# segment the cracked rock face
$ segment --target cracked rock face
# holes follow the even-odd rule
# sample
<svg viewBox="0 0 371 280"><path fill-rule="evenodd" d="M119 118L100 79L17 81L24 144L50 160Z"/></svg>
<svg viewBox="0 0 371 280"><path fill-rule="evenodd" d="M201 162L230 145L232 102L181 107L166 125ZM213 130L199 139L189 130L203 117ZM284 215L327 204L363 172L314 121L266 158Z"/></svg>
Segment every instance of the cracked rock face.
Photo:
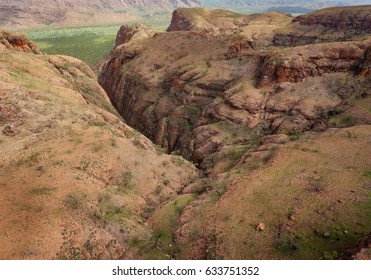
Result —
<svg viewBox="0 0 371 280"><path fill-rule="evenodd" d="M350 95L357 94L359 89L365 86L369 88L369 51L371 43L367 36L361 40L349 42L335 42L277 49L272 49L267 43L274 44L275 31L268 34L264 27L257 38L243 37L232 32L227 35L201 29L196 21L182 10L174 13L169 30L183 30L179 32L156 32L144 26L122 27L117 37L117 42L99 77L99 82L107 92L114 105L130 126L138 129L169 152L178 152L186 158L201 163L226 146L247 143L266 134L277 133L296 133L309 130L322 130L327 128L329 115L334 114ZM279 20L283 27L292 28L291 19L282 21L282 14L273 15L269 14L267 20L260 16L259 20L266 20L266 29ZM240 21L254 23L255 18L241 16ZM248 34L250 26L242 23L243 34ZM185 22L193 23L183 28L178 27ZM346 80L340 90L338 81Z"/></svg>
<svg viewBox="0 0 371 280"><path fill-rule="evenodd" d="M371 27L371 17L370 6L354 6L352 7L334 7L316 11L294 18L290 24L289 28L279 28L273 38L274 45L279 46L295 46L319 43L321 42L348 41L357 40L370 33Z"/></svg>
<svg viewBox="0 0 371 280"><path fill-rule="evenodd" d="M302 25L312 26L315 25L321 25L325 27L332 28L338 30L353 29L358 30L362 30L366 31L371 29L371 15L369 12L369 6L360 6L356 7L351 7L347 8L341 7L337 7L325 9L296 17L293 22L298 22Z"/></svg>
<svg viewBox="0 0 371 280"><path fill-rule="evenodd" d="M33 41L29 40L25 34L5 31L1 31L0 34L0 44L4 46L9 49L13 49L26 52L31 52L37 54L41 54L41 52L39 48Z"/></svg>

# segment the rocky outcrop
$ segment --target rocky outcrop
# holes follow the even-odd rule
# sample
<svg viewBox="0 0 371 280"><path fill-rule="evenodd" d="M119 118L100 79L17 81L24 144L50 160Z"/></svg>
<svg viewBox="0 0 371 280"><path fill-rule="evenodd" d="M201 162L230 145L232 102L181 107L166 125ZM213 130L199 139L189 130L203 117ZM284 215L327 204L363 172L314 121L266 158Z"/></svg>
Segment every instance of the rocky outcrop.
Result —
<svg viewBox="0 0 371 280"><path fill-rule="evenodd" d="M346 260L370 260L371 258L371 233L369 233L366 237L362 238L356 245L351 248L348 249L342 254L341 259Z"/></svg>
<svg viewBox="0 0 371 280"><path fill-rule="evenodd" d="M187 31L192 29L192 24L190 19L183 13L179 10L176 10L172 12L172 17L170 25L167 29L167 31Z"/></svg>
<svg viewBox="0 0 371 280"><path fill-rule="evenodd" d="M364 77L369 77L371 74L371 47L368 47L368 48L365 53L358 68L358 75Z"/></svg>
<svg viewBox="0 0 371 280"><path fill-rule="evenodd" d="M331 42L350 41L361 38L371 32L371 6L356 6L354 7L339 7L329 8L298 16L294 18L290 24L284 28L277 31L273 38L273 44L276 46L297 46L325 42Z"/></svg>
<svg viewBox="0 0 371 280"><path fill-rule="evenodd" d="M167 30L168 32L173 31L190 31L190 30L202 32L206 32L210 34L216 35L222 32L230 34L231 33L236 32L237 28L246 25L248 17L230 11L222 10L209 10L204 8L200 8L188 9L181 8L176 10L172 13L172 17L170 25Z"/></svg>
<svg viewBox="0 0 371 280"><path fill-rule="evenodd" d="M122 25L119 30L116 37L115 44L115 48L130 41L134 41L148 38L153 36L160 32L155 30L154 30L150 27L144 24L138 23L131 26L126 25Z"/></svg>
<svg viewBox="0 0 371 280"><path fill-rule="evenodd" d="M166 31L189 31L206 32L211 35L215 36L218 35L223 36L232 34L244 37L252 38L256 39L263 35L266 35L276 28L278 24L291 21L292 17L290 14L273 12L264 14L245 15L226 10L219 9L211 10L203 8L186 9L180 8L173 12L170 25Z"/></svg>
<svg viewBox="0 0 371 280"><path fill-rule="evenodd" d="M113 104L129 125L133 126L160 145L168 152L175 152L200 164L205 168L224 147L248 142L265 134L278 133L294 134L309 130L325 130L328 126L328 120L331 114L336 114L339 106L352 94L358 94L358 88L364 86L354 74L369 77L368 56L369 40L326 44L317 44L274 51L259 44L264 41L272 40L273 33L261 33L259 38L241 34L229 33L223 35L206 31L186 22L182 14L188 13L186 17L206 15L200 22L208 21L207 11L200 9L175 12L170 29L176 28L177 24L191 31L157 33L143 27L122 27L117 39L120 44L115 47L99 76L99 81L108 94ZM280 20L285 27L288 17L284 15L255 16L253 20ZM328 86L329 81L335 81L345 79L349 81L340 89L334 85ZM266 29L277 28L267 24Z"/></svg>
<svg viewBox="0 0 371 280"><path fill-rule="evenodd" d="M41 54L41 52L39 48L35 42L29 40L27 36L25 34L21 33L14 33L7 31L3 31L1 32L0 33L0 43L6 47L6 48L13 49L26 52L32 52L36 54Z"/></svg>
<svg viewBox="0 0 371 280"><path fill-rule="evenodd" d="M310 26L319 25L339 31L350 30L356 30L360 32L370 32L371 28L371 6L358 6L354 7L339 7L329 8L296 17L292 22L297 22L301 25Z"/></svg>
<svg viewBox="0 0 371 280"><path fill-rule="evenodd" d="M258 87L265 87L274 83L291 82L298 82L302 81L308 77L319 76L328 73L354 71L365 77L370 75L370 59L369 54L370 50L371 40L353 43L339 43L319 44L301 47L297 47L274 55L264 60L258 79Z"/></svg>

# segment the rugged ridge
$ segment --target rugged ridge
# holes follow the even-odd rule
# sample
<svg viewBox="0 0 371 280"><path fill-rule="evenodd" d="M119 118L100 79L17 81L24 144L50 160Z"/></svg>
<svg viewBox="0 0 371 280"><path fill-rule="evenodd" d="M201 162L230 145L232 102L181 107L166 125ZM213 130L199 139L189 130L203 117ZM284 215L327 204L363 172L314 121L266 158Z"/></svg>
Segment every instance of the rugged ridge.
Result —
<svg viewBox="0 0 371 280"><path fill-rule="evenodd" d="M41 54L41 52L39 48L36 43L28 39L26 35L21 33L17 33L6 31L2 31L0 34L0 43L7 48L19 50L27 52L32 52L36 54Z"/></svg>
<svg viewBox="0 0 371 280"><path fill-rule="evenodd" d="M317 43L323 42L346 41L350 41L361 38L370 33L371 27L370 22L371 6L342 7L334 7L321 10L299 16L293 19L290 25L278 30L276 35L274 36L273 41L276 46L294 46Z"/></svg>
<svg viewBox="0 0 371 280"><path fill-rule="evenodd" d="M121 22L125 20L132 20L137 17L128 12L128 9L146 9L150 12L163 11L171 11L175 8L182 7L192 7L200 5L200 1L196 0L77 0L79 1L65 0L52 1L46 0L19 0L15 6L14 1L4 0L0 0L0 27L6 27L17 28L48 25L59 25L70 26L79 25L112 23Z"/></svg>
<svg viewBox="0 0 371 280"><path fill-rule="evenodd" d="M371 29L371 21L370 6L358 6L354 7L335 7L324 9L307 14L296 17L292 22L298 22L302 25L312 26L315 25L321 25L328 28L332 28L336 30L336 31L348 29L355 30L362 30L368 33Z"/></svg>
<svg viewBox="0 0 371 280"><path fill-rule="evenodd" d="M211 10L203 8L195 8L191 9L181 8L173 11L171 22L167 30L168 31L189 31L191 30L201 32L206 32L211 35L224 34L231 34L250 35L252 30L252 26L258 25L254 34L255 37L260 36L265 33L269 33L274 26L289 22L292 18L291 14L273 12L264 14L242 15L231 11L219 9ZM261 28L263 25L267 29Z"/></svg>
<svg viewBox="0 0 371 280"><path fill-rule="evenodd" d="M345 73L369 78L369 57L370 40L336 43L324 43L272 51L264 46L274 34L268 22L260 36L253 37L240 35L248 33L250 26L246 25L245 31L238 35L233 32L226 38L213 31L201 31L198 27L186 32L157 33L145 27L121 27L118 38L131 37L133 33L140 34L141 40L133 39L124 40L122 44L116 46L99 77L100 82L107 92L116 108L129 124L136 127L169 152L177 150L184 156L199 163L219 151L225 146L242 142L260 135L276 131L297 132L313 129L324 129L329 126L328 118L323 118L324 114L337 111L346 97L335 88L328 90L324 85L326 80L341 79L336 73ZM230 126L232 130L239 126L238 130L243 129L232 140L228 134L228 129L222 126ZM291 82L307 84L318 84L322 90L313 91L308 88ZM283 14L268 15L271 23L282 19ZM246 21L261 20L264 15L249 17L242 16ZM185 12L199 15L206 13L202 8ZM367 85L355 77L354 82ZM282 96L286 101L277 102ZM206 51L204 45L210 46Z"/></svg>
<svg viewBox="0 0 371 280"><path fill-rule="evenodd" d="M362 76L369 77L369 68L370 60L369 56L371 41L367 40L355 42L319 44L309 46L297 47L292 49L288 52L283 51L274 55L263 62L258 81L258 87L263 87L274 83L291 82L299 82L311 76L319 76L328 73L353 71L354 73L358 73Z"/></svg>

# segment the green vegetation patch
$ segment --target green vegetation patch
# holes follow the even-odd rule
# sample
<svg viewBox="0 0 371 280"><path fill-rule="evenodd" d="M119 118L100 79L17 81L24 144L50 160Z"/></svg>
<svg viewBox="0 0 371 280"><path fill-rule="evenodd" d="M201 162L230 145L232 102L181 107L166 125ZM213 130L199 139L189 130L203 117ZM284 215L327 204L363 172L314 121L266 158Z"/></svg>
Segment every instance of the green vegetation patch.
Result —
<svg viewBox="0 0 371 280"><path fill-rule="evenodd" d="M174 243L173 236L179 225L178 220L185 207L197 197L194 195L181 195L165 205L155 214L153 223L154 227L152 238L149 240L134 240L131 242L131 246L138 246L138 253L147 259L156 259L171 258L180 252L180 248Z"/></svg>
<svg viewBox="0 0 371 280"><path fill-rule="evenodd" d="M353 116L344 114L343 114L332 117L330 120L330 123L336 127L342 128L349 127L356 125L357 121Z"/></svg>
<svg viewBox="0 0 371 280"><path fill-rule="evenodd" d="M85 62L90 66L96 65L101 59L106 57L112 49L115 39L115 34L108 34L97 37L96 35L86 34L82 34L69 37L61 37L45 39L37 39L35 40L39 46L42 51L51 54L61 54L70 56L75 57Z"/></svg>
<svg viewBox="0 0 371 280"><path fill-rule="evenodd" d="M64 202L66 207L70 208L74 210L82 209L85 206L86 202L87 196L85 193L79 192L74 192L69 194L65 197L65 198Z"/></svg>
<svg viewBox="0 0 371 280"><path fill-rule="evenodd" d="M86 63L90 66L94 66L107 56L113 48L116 36L120 26L118 23L113 25L81 27L76 27L60 29L36 29L22 30L29 38L37 43L42 51L51 54L55 54L66 55L78 58ZM140 21L157 29L164 30L168 27L170 20L170 14L166 15L156 16L144 18ZM129 25L135 23L131 21L125 23Z"/></svg>

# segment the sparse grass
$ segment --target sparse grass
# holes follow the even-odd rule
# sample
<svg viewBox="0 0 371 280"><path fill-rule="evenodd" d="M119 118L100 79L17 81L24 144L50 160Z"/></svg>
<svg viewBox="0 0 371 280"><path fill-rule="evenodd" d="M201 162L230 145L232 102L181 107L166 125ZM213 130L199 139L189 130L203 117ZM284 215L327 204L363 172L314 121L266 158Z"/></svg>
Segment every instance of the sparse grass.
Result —
<svg viewBox="0 0 371 280"><path fill-rule="evenodd" d="M27 165L27 166L31 167L35 165L40 162L40 158L42 154L40 151L34 152L33 152L27 156L18 160L17 165L19 166L23 165Z"/></svg>
<svg viewBox="0 0 371 280"><path fill-rule="evenodd" d="M301 149L303 152L307 152L315 154L319 154L321 152L319 150L315 149L310 149L305 147Z"/></svg>
<svg viewBox="0 0 371 280"><path fill-rule="evenodd" d="M178 156L174 156L171 158L171 162L178 166L182 166L186 164L186 162L182 157Z"/></svg>
<svg viewBox="0 0 371 280"><path fill-rule="evenodd" d="M206 191L207 190L208 182L207 180L201 180L192 188L192 192L196 194L196 195L200 195Z"/></svg>
<svg viewBox="0 0 371 280"><path fill-rule="evenodd" d="M44 166L40 166L35 169L41 174L43 174L47 171L45 171L45 167Z"/></svg>
<svg viewBox="0 0 371 280"><path fill-rule="evenodd" d="M126 193L130 190L131 190L135 187L132 182L133 177L132 173L128 171L129 172L126 172L122 175L122 179L120 184L118 185L117 190L117 191L125 194Z"/></svg>
<svg viewBox="0 0 371 280"><path fill-rule="evenodd" d="M240 157L251 147L248 145L244 145L246 146L237 147L233 148L229 153L228 151L227 158L235 162L236 161L240 159Z"/></svg>
<svg viewBox="0 0 371 280"><path fill-rule="evenodd" d="M223 181L223 182L219 184L215 190L218 198L220 198L227 190L227 182Z"/></svg>
<svg viewBox="0 0 371 280"><path fill-rule="evenodd" d="M275 146L271 148L264 156L262 160L264 164L268 163L273 157L276 152L279 148L278 146Z"/></svg>
<svg viewBox="0 0 371 280"><path fill-rule="evenodd" d="M95 143L95 141L92 145L92 151L95 153L97 153L103 150L104 148L104 144L102 143Z"/></svg>
<svg viewBox="0 0 371 280"><path fill-rule="evenodd" d="M160 195L163 189L163 186L160 185L156 187L155 192L156 195Z"/></svg>
<svg viewBox="0 0 371 280"><path fill-rule="evenodd" d="M135 237L135 239L134 237L131 241L130 239L129 246L131 248L132 248L136 247L141 244L142 241Z"/></svg>
<svg viewBox="0 0 371 280"><path fill-rule="evenodd" d="M30 191L31 196L32 195L39 196L50 195L54 193L57 189L58 188L52 187L41 187L39 188L35 188Z"/></svg>
<svg viewBox="0 0 371 280"><path fill-rule="evenodd" d="M120 207L110 203L106 204L107 205L102 206L103 213L102 220L107 221L105 222L118 221L122 221L127 219L130 218L130 213L122 206Z"/></svg>
<svg viewBox="0 0 371 280"><path fill-rule="evenodd" d="M353 139L357 139L357 135L355 133L348 131L346 131L347 135L348 138Z"/></svg>
<svg viewBox="0 0 371 280"><path fill-rule="evenodd" d="M158 240L158 241L167 245L173 243L172 236L175 229L176 229L177 221L179 217L185 206L187 206L191 201L195 199L195 196L183 196L176 199L165 206L161 214L160 221L159 219L160 226L154 230L154 238Z"/></svg>
<svg viewBox="0 0 371 280"><path fill-rule="evenodd" d="M65 206L74 210L80 209L83 208L86 202L87 195L85 193L79 192L75 192L68 194L65 198L64 202Z"/></svg>
<svg viewBox="0 0 371 280"><path fill-rule="evenodd" d="M330 119L330 123L336 127L342 128L349 127L356 125L357 121L353 116L345 114L340 114L342 115L335 116Z"/></svg>
<svg viewBox="0 0 371 280"><path fill-rule="evenodd" d="M314 192L321 192L325 190L327 186L327 185L324 181L322 177L316 178L311 178L313 177L309 178L309 184Z"/></svg>
<svg viewBox="0 0 371 280"><path fill-rule="evenodd" d="M298 237L294 236L291 234L282 234L276 244L278 250L285 255L290 254L294 251L298 249L297 240Z"/></svg>
<svg viewBox="0 0 371 280"><path fill-rule="evenodd" d="M236 165L244 154L252 147L252 144L248 145L234 145L227 148L223 152L215 153L211 155L204 160L203 165L207 167L207 169L218 168L222 167L221 168L221 170L225 172L228 171Z"/></svg>
<svg viewBox="0 0 371 280"><path fill-rule="evenodd" d="M201 230L198 228L193 228L188 237L189 239L189 241L194 242L198 240L198 239L201 235Z"/></svg>
<svg viewBox="0 0 371 280"><path fill-rule="evenodd" d="M117 147L117 142L115 138L111 138L110 141L110 145L115 148Z"/></svg>
<svg viewBox="0 0 371 280"><path fill-rule="evenodd" d="M170 184L170 180L169 179L165 179L164 181L163 179L163 183L166 187L167 186Z"/></svg>
<svg viewBox="0 0 371 280"><path fill-rule="evenodd" d="M176 198L172 201L163 206L160 210L157 211L154 217L155 222L154 225L153 235L151 240L145 241L140 241L136 240L134 243L139 247L138 253L147 258L166 258L173 257L181 250L176 245L173 239L173 235L178 226L178 220L183 210L189 203L195 199L195 195L183 195Z"/></svg>
<svg viewBox="0 0 371 280"><path fill-rule="evenodd" d="M295 141L299 139L302 134L302 132L297 130L291 130L293 131L282 132L284 133L288 135L289 135L289 140L291 141Z"/></svg>
<svg viewBox="0 0 371 280"><path fill-rule="evenodd" d="M87 171L88 169L91 165L91 161L89 159L85 159L80 162L80 166L76 168L76 169L84 171Z"/></svg>
<svg viewBox="0 0 371 280"><path fill-rule="evenodd" d="M97 220L101 221L105 223L112 222L122 222L127 220L131 218L131 214L129 210L123 205L118 204L118 203L111 194L104 192L105 193L100 193L98 196L98 201L99 211L98 211L93 214L93 218Z"/></svg>

